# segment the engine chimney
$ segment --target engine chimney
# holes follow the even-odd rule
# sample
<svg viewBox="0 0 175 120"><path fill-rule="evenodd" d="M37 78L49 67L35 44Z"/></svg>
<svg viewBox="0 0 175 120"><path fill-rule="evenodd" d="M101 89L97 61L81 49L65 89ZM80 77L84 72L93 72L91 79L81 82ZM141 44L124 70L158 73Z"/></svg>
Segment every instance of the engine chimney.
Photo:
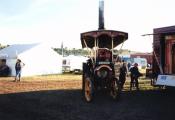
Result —
<svg viewBox="0 0 175 120"><path fill-rule="evenodd" d="M99 0L99 28L98 29L100 30L103 29L101 30L105 29L104 26L104 0Z"/></svg>

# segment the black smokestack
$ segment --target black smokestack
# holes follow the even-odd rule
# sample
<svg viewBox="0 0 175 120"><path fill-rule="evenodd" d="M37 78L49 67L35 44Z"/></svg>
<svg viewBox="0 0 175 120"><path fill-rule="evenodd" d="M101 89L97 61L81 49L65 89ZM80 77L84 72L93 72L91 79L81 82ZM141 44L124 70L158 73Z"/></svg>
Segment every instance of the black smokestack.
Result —
<svg viewBox="0 0 175 120"><path fill-rule="evenodd" d="M105 29L104 26L104 0L99 0L99 29L98 27L99 31L101 29Z"/></svg>

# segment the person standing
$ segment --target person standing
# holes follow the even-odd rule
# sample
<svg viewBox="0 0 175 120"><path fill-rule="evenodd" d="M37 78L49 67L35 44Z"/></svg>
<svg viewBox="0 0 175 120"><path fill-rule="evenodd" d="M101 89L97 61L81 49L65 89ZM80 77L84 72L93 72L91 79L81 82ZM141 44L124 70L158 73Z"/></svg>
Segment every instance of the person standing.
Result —
<svg viewBox="0 0 175 120"><path fill-rule="evenodd" d="M22 63L20 59L17 59L17 61L15 65L15 69L16 73L15 80L13 81L17 82L15 81L20 81L21 77L21 73L22 67L26 64Z"/></svg>
<svg viewBox="0 0 175 120"><path fill-rule="evenodd" d="M120 68L119 81L120 81L121 89L123 89L124 84L126 80L127 68L126 64L123 59L122 64Z"/></svg>
<svg viewBox="0 0 175 120"><path fill-rule="evenodd" d="M138 64L136 62L132 68L130 68L131 76L130 75L131 79L130 85L130 89L131 91L133 86L134 87L135 86L138 91L139 89L139 87L138 78L143 75L139 72L138 68Z"/></svg>
<svg viewBox="0 0 175 120"><path fill-rule="evenodd" d="M131 64L129 61L127 65L129 71L129 68L130 70Z"/></svg>

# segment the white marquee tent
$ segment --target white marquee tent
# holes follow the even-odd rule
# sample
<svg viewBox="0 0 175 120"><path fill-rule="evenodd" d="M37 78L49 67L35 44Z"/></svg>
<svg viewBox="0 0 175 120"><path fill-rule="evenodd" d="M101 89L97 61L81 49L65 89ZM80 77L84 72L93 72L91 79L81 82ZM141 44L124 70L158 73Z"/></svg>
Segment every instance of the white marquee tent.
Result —
<svg viewBox="0 0 175 120"><path fill-rule="evenodd" d="M58 54L47 45L43 44L20 44L18 45L11 45L1 50L0 51L0 59L6 59L6 64L10 67L11 71L11 76L14 76L15 74L15 64L17 59L19 58L25 65L22 69L22 76L30 76L37 75L56 74L61 74L62 72L62 56Z"/></svg>

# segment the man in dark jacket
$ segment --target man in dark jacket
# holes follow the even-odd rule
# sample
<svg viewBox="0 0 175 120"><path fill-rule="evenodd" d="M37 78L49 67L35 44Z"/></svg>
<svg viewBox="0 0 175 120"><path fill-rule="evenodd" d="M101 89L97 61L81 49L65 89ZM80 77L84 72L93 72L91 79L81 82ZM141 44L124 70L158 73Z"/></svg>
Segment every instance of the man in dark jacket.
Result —
<svg viewBox="0 0 175 120"><path fill-rule="evenodd" d="M123 89L124 84L126 80L127 68L126 64L123 59L122 64L120 68L119 81L120 81L121 89Z"/></svg>
<svg viewBox="0 0 175 120"><path fill-rule="evenodd" d="M135 85L136 89L139 90L139 83L138 83L138 78L143 75L139 72L139 70L138 70L138 64L136 63L134 64L134 67L133 67L130 69L130 72L131 72L131 82L130 82L130 90L132 90L132 87L134 87L134 85ZM135 84L134 84L135 83Z"/></svg>
<svg viewBox="0 0 175 120"><path fill-rule="evenodd" d="M22 63L20 59L17 59L17 61L15 65L15 69L16 73L15 80L13 81L17 82L15 81L20 81L21 77L21 73L22 67L26 64Z"/></svg>

